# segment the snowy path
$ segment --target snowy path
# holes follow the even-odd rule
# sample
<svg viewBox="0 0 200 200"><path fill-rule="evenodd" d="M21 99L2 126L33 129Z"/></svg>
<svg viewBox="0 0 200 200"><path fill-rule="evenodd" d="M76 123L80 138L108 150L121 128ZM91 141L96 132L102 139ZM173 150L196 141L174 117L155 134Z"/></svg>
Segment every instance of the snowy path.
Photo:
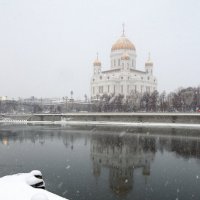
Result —
<svg viewBox="0 0 200 200"><path fill-rule="evenodd" d="M41 125L53 125L51 124L60 125L69 125L73 126L74 125L93 126L105 126L129 127L146 127L165 128L191 128L200 129L200 124L194 124L176 123L164 123L146 122L131 122L105 121L30 121L12 120L6 121L0 121L0 124L22 124Z"/></svg>

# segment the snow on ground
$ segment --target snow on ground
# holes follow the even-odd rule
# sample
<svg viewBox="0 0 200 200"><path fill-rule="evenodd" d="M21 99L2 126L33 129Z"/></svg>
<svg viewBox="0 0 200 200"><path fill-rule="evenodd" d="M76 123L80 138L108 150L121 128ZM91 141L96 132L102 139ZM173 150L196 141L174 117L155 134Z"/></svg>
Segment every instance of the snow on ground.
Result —
<svg viewBox="0 0 200 200"><path fill-rule="evenodd" d="M200 124L193 124L175 123L164 123L146 122L131 122L113 121L28 121L27 124L52 124L71 125L75 125L94 126L111 126L124 127L142 127L167 128L195 128L200 129Z"/></svg>
<svg viewBox="0 0 200 200"><path fill-rule="evenodd" d="M78 125L103 126L128 127L150 127L175 128L196 128L200 129L200 124L193 124L175 123L165 123L147 122L131 122L113 121L61 121L54 121L56 122L52 122L52 124L59 124L74 125ZM39 120L32 123L39 124L40 124Z"/></svg>
<svg viewBox="0 0 200 200"><path fill-rule="evenodd" d="M2 120L1 119L0 124L20 124L45 125L55 124L66 125L75 125L94 126L111 126L130 127L152 127L157 128L155 127L162 128L191 128L200 129L200 124L184 123L168 123L162 122L164 123L157 122L159 123L153 122L132 122L114 121L69 121L65 120L57 121L35 121L17 120L10 120L8 121Z"/></svg>
<svg viewBox="0 0 200 200"><path fill-rule="evenodd" d="M0 199L3 200L65 200L67 199L58 196L41 188L45 188L45 184L42 178L42 175L40 171L35 170L29 173L24 173L6 176L0 178Z"/></svg>

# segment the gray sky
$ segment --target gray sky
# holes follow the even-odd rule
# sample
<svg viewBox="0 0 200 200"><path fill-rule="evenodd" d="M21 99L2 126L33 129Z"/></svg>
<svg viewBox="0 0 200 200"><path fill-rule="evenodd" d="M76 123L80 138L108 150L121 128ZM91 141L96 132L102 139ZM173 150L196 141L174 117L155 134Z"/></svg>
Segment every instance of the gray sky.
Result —
<svg viewBox="0 0 200 200"><path fill-rule="evenodd" d="M137 69L143 70L145 61L150 50L152 59L154 63L154 72L158 80L158 91L164 90L168 91L173 90L179 87L196 86L200 85L200 1L196 0L114 0L21 0L0 0L0 96L19 97L27 97L31 96L42 97L56 97L69 96L72 89L76 98L83 98L84 94L89 94L90 78L93 70L92 65L98 51L104 69L108 69L110 62L109 58L111 46L120 36L122 32L122 23L125 22L125 28L126 36L135 44L137 53Z"/></svg>

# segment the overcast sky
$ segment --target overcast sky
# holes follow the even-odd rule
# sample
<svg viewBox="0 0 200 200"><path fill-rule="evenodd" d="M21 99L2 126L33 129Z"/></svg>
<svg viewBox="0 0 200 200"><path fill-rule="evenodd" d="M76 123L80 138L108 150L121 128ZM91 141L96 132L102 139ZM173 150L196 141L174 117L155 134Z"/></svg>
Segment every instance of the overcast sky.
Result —
<svg viewBox="0 0 200 200"><path fill-rule="evenodd" d="M110 60L109 60L111 45L121 36L122 30L122 23L125 22L125 34L135 45L137 53L137 69L144 70L144 63L148 56L148 52L151 52L151 56L154 63L154 73L158 80L158 91L166 90L167 91L174 90L179 87L196 86L200 84L200 0L147 0L0 0L0 96L17 97L27 97L31 96L42 97L58 97L69 96L72 89L76 98L83 98L84 94L89 94L90 90L90 80L93 68L92 65L98 51L104 71L109 68Z"/></svg>

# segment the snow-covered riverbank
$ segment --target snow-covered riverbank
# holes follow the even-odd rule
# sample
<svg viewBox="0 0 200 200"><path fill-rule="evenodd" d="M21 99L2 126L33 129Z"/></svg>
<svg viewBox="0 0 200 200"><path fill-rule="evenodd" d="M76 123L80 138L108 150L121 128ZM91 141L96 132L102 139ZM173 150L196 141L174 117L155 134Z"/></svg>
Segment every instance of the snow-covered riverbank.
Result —
<svg viewBox="0 0 200 200"><path fill-rule="evenodd" d="M35 170L29 173L24 173L6 176L0 178L0 199L3 200L66 200L66 199L47 191L43 189L45 186L45 184L42 178L42 175L40 171Z"/></svg>

